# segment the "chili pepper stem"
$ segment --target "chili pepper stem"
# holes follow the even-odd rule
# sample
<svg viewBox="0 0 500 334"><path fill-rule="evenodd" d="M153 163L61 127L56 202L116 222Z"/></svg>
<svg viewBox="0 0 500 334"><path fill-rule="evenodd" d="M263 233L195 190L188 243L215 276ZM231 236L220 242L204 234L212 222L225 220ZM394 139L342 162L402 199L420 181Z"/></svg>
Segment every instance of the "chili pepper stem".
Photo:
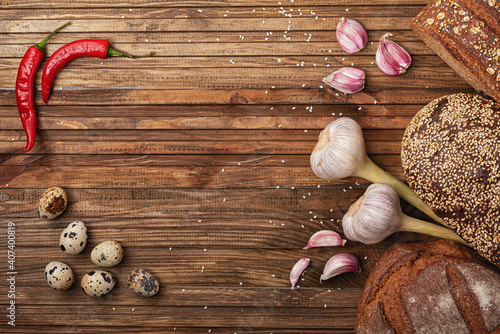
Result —
<svg viewBox="0 0 500 334"><path fill-rule="evenodd" d="M43 39L40 43L33 45L34 47L43 52L43 50L44 46L53 35L67 26L71 24L71 22L68 22L66 23L53 31L53 32Z"/></svg>
<svg viewBox="0 0 500 334"><path fill-rule="evenodd" d="M153 54L152 52L146 55L139 56L127 55L108 46L107 53L107 57L109 57L113 55L124 57L126 57L134 59L153 56Z"/></svg>

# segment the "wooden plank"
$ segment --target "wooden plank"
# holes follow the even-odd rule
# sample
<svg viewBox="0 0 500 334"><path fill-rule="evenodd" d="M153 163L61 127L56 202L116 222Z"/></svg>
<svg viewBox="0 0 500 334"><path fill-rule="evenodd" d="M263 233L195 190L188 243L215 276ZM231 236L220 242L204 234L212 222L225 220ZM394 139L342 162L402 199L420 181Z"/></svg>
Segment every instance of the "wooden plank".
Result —
<svg viewBox="0 0 500 334"><path fill-rule="evenodd" d="M191 287L183 291L177 287L165 286L161 288L158 296L154 298L138 298L125 284L119 285L113 289L114 299L101 302L101 305L107 305L117 308L129 308L137 305L152 306L164 306L167 299L170 307L217 307L222 302L227 307L258 307L303 308L308 307L321 308L325 305L332 307L356 308L358 300L361 294L361 289L315 288L300 288L292 290L288 287L282 288L223 288L201 287ZM29 301L35 305L86 305L92 308L96 303L94 298L90 298L82 293L76 286L69 291L59 293L47 287L37 286L25 287L15 296L20 300L20 304L25 304ZM40 291L47 292L40 295Z"/></svg>
<svg viewBox="0 0 500 334"><path fill-rule="evenodd" d="M337 2L328 4L328 6L320 5L316 2L298 6L293 3L288 3L285 7L279 6L276 1L271 7L254 6L208 7L211 5L203 3L202 13L191 7L135 7L132 11L128 9L103 7L97 11L90 7L78 8L68 8L62 9L56 8L18 9L5 9L0 12L0 20L9 20L13 21L22 20L79 20L83 17L89 19L99 19L118 20L125 16L129 19L164 19L183 18L187 16L192 19L205 18L219 18L223 17L234 18L263 17L262 18L275 17L279 14L290 14L301 17L330 16L343 17L346 13L346 7ZM372 6L353 6L349 8L349 16L354 17L366 16L367 18L375 16L382 17L415 17L421 9L421 5L406 4L388 7L384 4L379 2Z"/></svg>
<svg viewBox="0 0 500 334"><path fill-rule="evenodd" d="M235 58L230 55L212 56L187 56L181 57L175 56L144 58L137 62L130 62L130 59L124 59L121 57L114 57L110 58L105 61L96 58L86 57L78 58L68 64L65 68L93 70L101 70L110 68L121 69L131 68L142 69L148 69L152 67L163 68L218 68L227 66L231 60L235 61ZM300 55L293 56L288 55L272 56L261 55L257 57L251 56L237 56L238 67L253 68L296 68L298 63L304 68L327 67L326 65L335 66L350 66L354 63L359 67L371 67L375 68L374 58L373 54L339 55L333 55L333 49L331 54L317 55L308 56ZM447 65L436 55L418 55L412 54L413 61L412 68L423 67L435 67L446 68ZM18 58L0 58L0 68L13 70L18 68L22 54L22 52L11 56L18 56ZM44 67L46 59L40 66ZM211 36L204 33L204 37Z"/></svg>
<svg viewBox="0 0 500 334"><path fill-rule="evenodd" d="M194 154L198 153L207 154L254 154L258 155L267 154L284 154L288 155L293 154L311 154L317 141L317 137L313 137L311 141L300 142L300 144L287 141L268 141L250 142L246 141L234 142L212 142L208 143L200 141L191 141L167 142L169 141L155 142L150 141L144 142L119 142L115 141L99 142L84 142L48 141L42 142L38 141L30 152L30 154ZM400 153L401 145L400 141L394 142L384 142L381 146L377 141L366 143L368 154L396 154ZM20 141L12 142L0 142L0 154L22 154L26 143Z"/></svg>
<svg viewBox="0 0 500 334"><path fill-rule="evenodd" d="M330 212L333 217L342 217L348 207L360 197L364 190L355 188L353 183L330 182L330 186L297 188L293 186L282 188L238 189L140 189L66 189L70 200L69 208L64 212L64 219L78 219L116 216L124 218L136 217L137 219L152 218L186 218L201 219L217 217L224 218L290 219L310 219L309 211L320 212ZM0 190L0 200L3 218L34 218L38 216L37 207L39 197L43 190L53 184L41 180L39 189L14 189L4 188Z"/></svg>
<svg viewBox="0 0 500 334"><path fill-rule="evenodd" d="M128 71L121 69L110 69L99 72L98 76L96 71L88 71L65 69L58 74L54 82L54 91L62 89L63 93L70 94L67 90L89 90L102 88L119 87L130 90L135 89L145 90L166 89L234 89L252 88L259 89L267 89L269 94L275 90L300 88L311 89L316 89L325 85L321 80L335 70L340 69L341 66L335 66L327 69L315 68L304 71L302 69L286 70L279 68L267 68L257 71L245 68L218 68L176 69L151 68L147 71ZM383 89L392 88L399 84L400 88L411 88L412 84L426 87L430 89L439 88L443 86L445 82L455 82L454 88L459 89L469 87L466 83L460 80L458 75L447 67L441 68L434 68L432 72L424 68L420 70L410 70L402 77L389 79L376 68L371 67L364 70L368 79L365 90ZM10 70L0 69L0 87L6 88L15 86L15 79L17 70ZM337 92L332 89L327 89L333 92Z"/></svg>
<svg viewBox="0 0 500 334"><path fill-rule="evenodd" d="M269 141L310 141L318 137L321 130L309 130L307 133L302 130L245 130L205 130L201 129L185 130L121 130L117 129L107 130L39 130L37 136L43 140L80 141L107 141L111 140L136 141L179 141L196 139L202 141L260 141L264 140ZM365 130L364 136L366 141L396 141L403 137L404 130L400 129L388 130ZM21 137L25 140L25 133L21 130L0 130L0 141L11 141L15 137Z"/></svg>
<svg viewBox="0 0 500 334"><path fill-rule="evenodd" d="M103 240L134 240L128 247L137 247L146 249L152 245L164 245L175 248L205 248L222 247L228 249L242 248L267 249L302 249L307 243L310 236L322 229L334 230L342 235L341 222L342 215L333 217L331 213L312 210L307 212L308 219L276 219L272 220L247 218L231 219L208 218L204 219L189 219L147 218L139 220L118 218L95 218L83 220L89 231L88 248ZM16 247L46 247L57 248L60 234L66 224L72 221L65 218L55 221L48 221L37 218L21 219L8 219L15 223L16 228L22 234L16 241ZM408 233L399 233L396 238L400 241L431 240L430 237ZM396 239L393 237L387 241L381 243L380 247L387 247ZM193 244L187 243L187 240L197 241ZM283 229L282 223L286 225L288 229ZM357 245L348 240L349 245ZM83 258L87 258L88 253ZM6 241L5 237L1 240Z"/></svg>
<svg viewBox="0 0 500 334"><path fill-rule="evenodd" d="M198 105L154 105L150 106L138 105L104 105L100 106L84 105L73 106L69 105L55 105L51 102L47 105L37 105L37 115L41 122L43 118L57 117L62 120L77 117L98 119L102 117L118 118L141 117L157 118L164 117L240 117L245 116L274 117L330 117L332 121L338 116L350 117L356 120L363 129L381 129L385 130L393 128L398 128L398 124L387 121L391 116L412 117L426 104L411 105L407 104L400 105L378 104L314 104L311 111L311 104L283 104L249 105L245 104L215 105L202 104ZM0 116L6 119L20 117L16 105L10 106L0 106ZM5 129L3 121L0 128ZM151 128L147 131L156 131ZM111 130L120 130L114 128Z"/></svg>
<svg viewBox="0 0 500 334"><path fill-rule="evenodd" d="M334 30L340 18L345 15L331 16L310 15L299 17L288 17L284 15L275 16L265 19L254 14L244 18L232 17L223 17L223 11L218 18L190 17L186 18L144 19L130 19L123 15L123 18L116 20L100 20L84 19L72 20L72 25L66 31L91 33L95 32L146 31L203 31L207 32L230 31L272 31L289 30L288 25L294 30ZM68 20L55 20L45 19L43 20L18 20L14 21L6 20L0 21L0 30L6 33L27 33L31 32L44 33L49 33ZM363 22L366 30L409 30L410 22L413 17L383 17L375 16Z"/></svg>
<svg viewBox="0 0 500 334"><path fill-rule="evenodd" d="M80 140L97 141L107 141L111 139L127 141L141 141L146 140L161 141L166 140L165 136L168 135L170 141L176 141L189 140L195 138L199 140L216 141L228 141L237 140L246 141L255 141L259 140L274 141L288 140L289 141L306 141L315 140L322 130L309 130L307 133L302 130L221 130L207 130L138 130L40 130L38 135L42 138L57 140L76 141ZM403 137L404 129L388 129L386 130L365 130L364 135L365 141L397 141ZM5 141L12 141L12 135L25 135L20 131L0 130L0 140Z"/></svg>
<svg viewBox="0 0 500 334"><path fill-rule="evenodd" d="M196 0L180 1L176 0L156 1L150 0L118 1L109 1L85 0L83 1L78 1L78 7L96 8L107 7L121 8L122 7L132 8L143 7L166 7L170 8L187 7L195 7L199 8L210 7L235 7L248 6L248 1L242 0L236 0L229 3L225 0ZM66 0L55 0L48 3L41 1L30 1L28 4L20 0L2 0L2 8L20 8L24 9L33 8L74 8L76 3ZM358 6L387 5L427 5L427 0L359 0L354 4L349 0L341 0L334 3L338 6L342 5L351 8ZM329 0L301 0L300 6L328 6L332 4ZM261 7L266 6L273 8L279 8L279 1L273 0L258 0L252 2L252 5ZM293 3L286 3L285 8L296 7Z"/></svg>
<svg viewBox="0 0 500 334"><path fill-rule="evenodd" d="M390 90L373 87L368 87L356 94L345 95L336 93L330 89L318 89L310 88L306 90L297 88L281 89L194 89L145 90L141 89L109 88L91 89L87 86L83 89L69 90L53 90L50 100L51 105L69 105L73 106L88 105L115 105L119 104L126 105L174 105L185 104L189 105L208 104L267 104L271 103L280 104L317 104L321 103L370 104L378 103L385 104L426 104L439 97L459 92L468 93L476 93L471 87L465 86L461 89L451 86L442 86L431 89L425 87L413 86L409 82L408 86L398 86L394 83ZM0 105L9 106L15 105L15 95L14 88L0 89ZM35 103L39 105L43 104L39 90L35 94Z"/></svg>
<svg viewBox="0 0 500 334"><path fill-rule="evenodd" d="M62 155L36 155L4 155L0 156L0 162L1 166L46 166L54 167L59 166L110 166L114 167L123 166L147 166L151 167L162 166L217 166L222 169L231 166L276 167L285 164L296 167L310 167L310 155L203 155L199 154L187 155L125 155L121 156L117 155L83 155L79 154L73 155L66 154ZM405 182L407 178L403 175L400 154L390 155L370 155L370 158L381 168L397 178ZM351 185L355 179L344 180L345 184ZM366 183L360 179L354 182ZM24 168L16 167L18 169Z"/></svg>
<svg viewBox="0 0 500 334"><path fill-rule="evenodd" d="M141 306L125 309L117 308L113 312L109 306L102 306L98 304L93 307L81 306L70 306L62 308L56 306L20 305L18 309L19 316L18 326L29 325L34 317L40 326L68 326L67 319L72 319L72 326L85 326L91 318L94 325L120 327L127 326L131 322L138 326L158 326L167 327L198 326L203 328L218 327L236 327L246 331L250 331L261 326L283 328L287 328L295 330L299 327L310 328L331 328L342 329L351 327L355 319L356 309L342 308L313 308L309 310L297 308L234 308L220 307L208 309L188 307L182 308L178 307L158 306L153 308ZM303 316L307 311L307 317ZM57 318L53 315L57 313Z"/></svg>
<svg viewBox="0 0 500 334"><path fill-rule="evenodd" d="M207 328L179 327L173 327L129 326L120 328L120 333L126 334L135 333L157 333L157 332L174 334L179 333L191 334L194 333L199 334L200 332L207 333L241 333L241 327L215 327ZM9 329L10 333L39 333L50 334L67 333L69 329L73 333L109 333L116 329L115 327L83 325L78 327L62 326L34 326L30 325L22 326L17 326ZM319 329L301 328L299 333L306 334L324 334L326 330L330 334L339 334L354 333L354 326L347 328L334 329L328 328ZM267 334L271 333L278 334L290 333L290 328L265 328L251 328L251 332L255 334Z"/></svg>
<svg viewBox="0 0 500 334"><path fill-rule="evenodd" d="M189 130L203 129L212 130L250 130L275 131L300 130L305 133L311 130L322 130L331 122L337 119L331 116L318 116L295 117L280 116L268 117L264 116L218 117L120 117L113 118L109 117L60 117L40 118L38 122L40 130L105 130L109 129L126 130ZM399 129L409 123L413 116L400 116L394 115L384 119L387 124ZM18 116L2 118L6 121L0 126L6 130L22 130L22 125ZM376 124L381 117L363 118L363 123ZM199 140L194 134L187 132L191 140ZM352 115L348 114L338 113L347 117ZM378 126L383 126L382 122L378 122ZM356 116L351 118L360 119ZM266 140L265 136L261 140Z"/></svg>
<svg viewBox="0 0 500 334"><path fill-rule="evenodd" d="M318 42L312 40L308 42L309 36L299 34L296 41L287 41L282 34L277 36L272 40L263 42L240 42L228 43L215 41L221 37L214 36L212 41L206 42L186 39L183 43L151 43L144 41L140 43L112 43L115 48L128 54L142 55L153 52L153 58L161 61L166 57L181 57L185 56L192 57L198 56L231 57L234 63L228 61L225 66L242 67L246 64L238 62L238 57L259 56L274 57L279 60L281 56L320 56L327 57L334 56L352 59L332 41ZM31 44L10 44L2 47L0 51L0 57L14 57L21 58ZM410 41L399 43L417 56L435 56L434 52L429 49L420 41ZM369 45L359 54L374 57L378 45L374 43ZM135 64L145 63L152 60L137 59L133 60L128 59L128 63L124 64L123 68L134 68ZM51 43L46 46L46 54L49 56L63 45ZM304 60L300 58L294 63L301 65ZM238 36L243 36L241 32L238 32ZM98 64L106 62L102 59Z"/></svg>
<svg viewBox="0 0 500 334"><path fill-rule="evenodd" d="M11 189L21 189L38 188L41 182L45 184L57 184L61 187L66 188L96 189L117 188L147 188L151 187L168 188L231 188L285 187L291 185L297 187L326 186L329 182L320 179L315 175L310 167L302 167L288 166L285 162L282 167L262 167L228 166L224 168L207 166L201 167L159 167L153 168L141 166L128 167L74 166L67 166L53 167L41 166L22 168L0 166L0 185L8 184Z"/></svg>

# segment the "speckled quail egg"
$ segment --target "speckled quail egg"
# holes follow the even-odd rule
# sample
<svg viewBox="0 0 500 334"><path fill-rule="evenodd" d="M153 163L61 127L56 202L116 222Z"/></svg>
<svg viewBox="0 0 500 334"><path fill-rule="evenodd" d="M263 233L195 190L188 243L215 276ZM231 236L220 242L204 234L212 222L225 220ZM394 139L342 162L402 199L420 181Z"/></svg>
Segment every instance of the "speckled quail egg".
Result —
<svg viewBox="0 0 500 334"><path fill-rule="evenodd" d="M128 279L128 286L137 294L141 296L148 297L153 296L157 294L159 290L159 283L157 279L148 271L144 269L135 269L130 275Z"/></svg>
<svg viewBox="0 0 500 334"><path fill-rule="evenodd" d="M57 217L63 213L66 208L68 202L68 198L66 192L62 188L58 187L50 187L43 192L40 198L38 208L40 218L53 219Z"/></svg>
<svg viewBox="0 0 500 334"><path fill-rule="evenodd" d="M59 244L62 251L68 254L74 255L80 253L85 247L87 240L87 228L83 222L79 221L76 221L69 224L62 232L59 239Z"/></svg>
<svg viewBox="0 0 500 334"><path fill-rule="evenodd" d="M97 245L92 251L90 256L93 263L99 266L104 267L111 267L119 264L122 260L124 254L123 249L119 243L115 241L104 241Z"/></svg>
<svg viewBox="0 0 500 334"><path fill-rule="evenodd" d="M47 282L50 286L56 290L64 291L69 289L73 285L74 279L74 274L71 268L66 264L58 261L54 261L47 264L45 268L45 277Z"/></svg>
<svg viewBox="0 0 500 334"><path fill-rule="evenodd" d="M81 280L81 286L82 290L86 295L94 297L100 297L105 295L111 291L115 285L117 280L113 274L106 271L96 270L88 273L83 276Z"/></svg>

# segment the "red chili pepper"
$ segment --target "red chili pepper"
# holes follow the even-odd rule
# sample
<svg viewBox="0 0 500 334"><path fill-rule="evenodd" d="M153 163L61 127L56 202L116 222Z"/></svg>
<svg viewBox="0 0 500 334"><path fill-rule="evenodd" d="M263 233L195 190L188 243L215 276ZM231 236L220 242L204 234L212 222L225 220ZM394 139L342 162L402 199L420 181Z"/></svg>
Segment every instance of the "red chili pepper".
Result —
<svg viewBox="0 0 500 334"><path fill-rule="evenodd" d="M25 150L27 153L33 146L35 141L37 122L34 100L34 81L37 70L44 56L44 46L51 37L60 30L72 23L68 22L55 30L43 40L39 43L32 46L28 49L21 61L18 71L16 82L16 101L22 124L27 136L27 144Z"/></svg>
<svg viewBox="0 0 500 334"><path fill-rule="evenodd" d="M104 40L82 39L66 44L53 53L47 62L44 68L42 78L42 95L44 103L48 103L48 101L52 87L53 82L58 72L70 61L80 57L96 57L102 59L106 59L114 55L136 59L137 58L152 56L152 54L141 56L134 56L126 55L112 48L109 41Z"/></svg>

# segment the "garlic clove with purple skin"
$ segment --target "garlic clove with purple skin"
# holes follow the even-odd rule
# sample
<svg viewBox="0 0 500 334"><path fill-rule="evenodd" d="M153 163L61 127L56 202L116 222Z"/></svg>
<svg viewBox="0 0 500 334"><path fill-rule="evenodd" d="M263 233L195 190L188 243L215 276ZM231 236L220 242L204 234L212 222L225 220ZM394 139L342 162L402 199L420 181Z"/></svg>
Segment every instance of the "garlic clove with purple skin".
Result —
<svg viewBox="0 0 500 334"><path fill-rule="evenodd" d="M310 262L309 258L303 257L305 258L302 258L295 264L290 273L290 280L292 287L293 290L295 286L302 273L308 266Z"/></svg>
<svg viewBox="0 0 500 334"><path fill-rule="evenodd" d="M329 259L325 266L322 274L320 278L320 282L329 279L333 277L344 273L355 272L361 272L358 258L352 254L346 253L341 253L335 255Z"/></svg>
<svg viewBox="0 0 500 334"><path fill-rule="evenodd" d="M359 198L349 209L343 218L342 223L344 234L350 240L360 242L368 245L375 244L382 241L395 232L405 231L426 234L440 238L449 239L467 245L455 232L448 228L407 216L401 211L400 200L398 195L394 189L389 185L376 183L369 186L364 195Z"/></svg>
<svg viewBox="0 0 500 334"><path fill-rule="evenodd" d="M411 57L407 51L395 42L386 39L386 37L394 36L388 32L381 37L376 54L376 63L379 69L385 74L389 76L397 76L405 73L407 69L411 64L412 60Z"/></svg>
<svg viewBox="0 0 500 334"><path fill-rule="evenodd" d="M346 240L341 238L341 237L337 232L329 230L323 230L317 232L311 236L306 247L302 248L306 250L310 248L319 247L331 247L345 245Z"/></svg>
<svg viewBox="0 0 500 334"><path fill-rule="evenodd" d="M405 184L380 168L370 160L366 153L362 130L358 123L350 118L342 117L328 124L320 134L318 141L310 157L310 162L312 169L316 176L325 180L332 181L354 176L363 178L374 183L384 183L392 186L401 197L434 220L446 226L448 226Z"/></svg>
<svg viewBox="0 0 500 334"><path fill-rule="evenodd" d="M365 80L365 72L359 69L352 67L344 67L332 73L323 79L323 82L327 84L333 88L341 92L346 93L355 93L360 91L364 88Z"/></svg>
<svg viewBox="0 0 500 334"><path fill-rule="evenodd" d="M368 41L368 37L366 31L360 23L354 20L350 19L345 19L343 16L338 24L336 30L336 34L337 40L343 50L349 53L355 53L364 48Z"/></svg>

